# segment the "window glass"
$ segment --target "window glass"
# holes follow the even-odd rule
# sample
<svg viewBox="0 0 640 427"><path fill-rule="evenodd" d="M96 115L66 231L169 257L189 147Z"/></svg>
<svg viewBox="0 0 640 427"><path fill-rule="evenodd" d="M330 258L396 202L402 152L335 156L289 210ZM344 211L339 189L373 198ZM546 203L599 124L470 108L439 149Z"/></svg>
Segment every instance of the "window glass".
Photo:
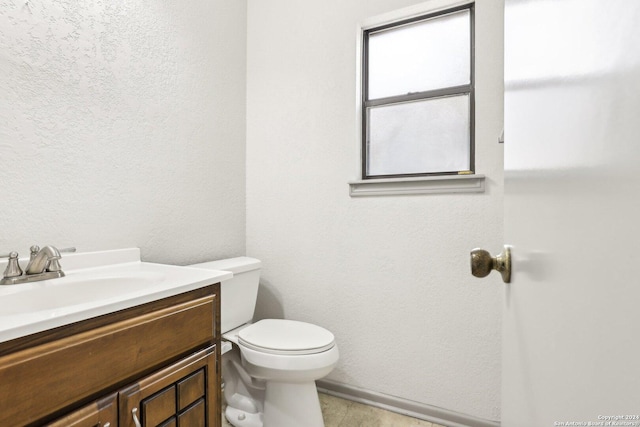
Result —
<svg viewBox="0 0 640 427"><path fill-rule="evenodd" d="M469 169L470 150L469 139L469 95L460 95L368 108L368 116L370 121L367 166L367 175L386 175L453 172Z"/></svg>
<svg viewBox="0 0 640 427"><path fill-rule="evenodd" d="M404 20L364 30L362 105L362 179L441 174L474 173L474 150L473 18L474 6L470 4L424 16Z"/></svg>
<svg viewBox="0 0 640 427"><path fill-rule="evenodd" d="M467 9L446 15L369 34L368 59L369 65L368 88L369 94L368 99L375 99L466 84L470 84L470 30L469 19L470 11Z"/></svg>

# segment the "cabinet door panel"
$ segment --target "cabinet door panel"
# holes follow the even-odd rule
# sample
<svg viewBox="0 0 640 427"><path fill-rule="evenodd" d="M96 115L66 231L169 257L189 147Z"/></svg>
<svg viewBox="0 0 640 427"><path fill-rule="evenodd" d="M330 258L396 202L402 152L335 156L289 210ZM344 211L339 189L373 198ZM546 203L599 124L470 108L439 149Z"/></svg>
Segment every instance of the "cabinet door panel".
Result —
<svg viewBox="0 0 640 427"><path fill-rule="evenodd" d="M218 407L219 403L219 391L217 386L218 368L216 364L216 346L212 346L179 361L143 379L120 391L119 398L119 417L120 427L136 427L132 412L139 414L142 427L156 427L160 425L175 425L173 416L177 420L178 427L206 427L219 427ZM195 399L196 403L186 407L179 406L180 395L174 391L183 389L183 397L188 401L190 394L195 394L200 383L203 391L199 400ZM168 408L173 408L173 412L169 413Z"/></svg>
<svg viewBox="0 0 640 427"><path fill-rule="evenodd" d="M194 402L205 394L205 374L204 370L201 370L183 380L178 382L177 386L178 394L178 404L179 410L183 410L192 403Z"/></svg>
<svg viewBox="0 0 640 427"><path fill-rule="evenodd" d="M176 411L176 397L175 386L172 386L142 401L142 416L146 425L155 426L175 415Z"/></svg>
<svg viewBox="0 0 640 427"><path fill-rule="evenodd" d="M177 421L175 417L173 417L171 418L160 425L159 427L177 427Z"/></svg>
<svg viewBox="0 0 640 427"><path fill-rule="evenodd" d="M179 415L178 421L179 427L205 427L205 404L203 399L200 399L198 402Z"/></svg>

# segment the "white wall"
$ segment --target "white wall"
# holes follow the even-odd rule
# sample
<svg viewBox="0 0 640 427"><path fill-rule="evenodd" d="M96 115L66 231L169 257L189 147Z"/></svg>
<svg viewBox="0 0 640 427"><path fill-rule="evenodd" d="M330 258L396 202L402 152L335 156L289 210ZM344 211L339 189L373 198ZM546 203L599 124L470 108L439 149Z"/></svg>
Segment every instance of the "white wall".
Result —
<svg viewBox="0 0 640 427"><path fill-rule="evenodd" d="M8 0L0 2L0 180L3 189L0 207L0 253L16 250L27 256L30 244L78 247L79 251L136 246L141 247L143 259L160 262L185 263L242 254L245 248L245 122L246 2L240 0L144 1L79 2L68 0Z"/></svg>
<svg viewBox="0 0 640 427"><path fill-rule="evenodd" d="M468 250L479 245L498 252L502 244L502 147L494 143L502 127L502 1L477 0L477 172L488 175L488 192L480 195L441 195L350 199L346 182L358 177L359 154L355 115L355 23L375 15L418 3L414 0L362 0L340 1L250 0L248 10L248 59L246 53L246 4L243 0L99 2L1 0L0 5L0 180L3 186L0 208L0 253L18 249L25 256L31 244L75 245L81 250L140 246L145 260L182 264L245 253L245 94L247 98L247 253L265 261L258 317L269 315L312 321L336 333L342 360L330 379L359 387L484 418L499 418L501 286L497 280L477 281L468 272Z"/></svg>
<svg viewBox="0 0 640 427"><path fill-rule="evenodd" d="M328 379L489 420L500 418L500 328L502 284L498 278L480 280L472 278L469 271L469 250L481 246L498 253L502 246L502 146L496 142L502 128L502 1L478 0L476 9L477 107L477 172L487 176L487 192L482 194L349 198L347 181L358 178L359 152L356 124L356 24L367 18L419 2L412 0L356 0L346 1L248 0L247 203L247 253L263 260L264 266L257 317L277 316L314 322L335 332L341 353L340 363Z"/></svg>

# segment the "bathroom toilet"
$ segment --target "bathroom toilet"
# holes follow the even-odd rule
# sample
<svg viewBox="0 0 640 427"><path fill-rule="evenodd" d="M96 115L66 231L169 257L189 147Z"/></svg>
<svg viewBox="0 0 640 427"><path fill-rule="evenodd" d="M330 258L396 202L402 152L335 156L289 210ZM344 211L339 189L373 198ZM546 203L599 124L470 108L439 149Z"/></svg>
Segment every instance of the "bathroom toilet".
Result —
<svg viewBox="0 0 640 427"><path fill-rule="evenodd" d="M252 324L257 296L261 263L257 259L246 257L234 258L191 265L191 267L230 271L234 274L233 278L221 283L221 318L224 395L227 405L225 416L234 427L324 427L315 381L329 374L337 364L339 353L332 333L321 327L309 323L282 319L264 319Z"/></svg>

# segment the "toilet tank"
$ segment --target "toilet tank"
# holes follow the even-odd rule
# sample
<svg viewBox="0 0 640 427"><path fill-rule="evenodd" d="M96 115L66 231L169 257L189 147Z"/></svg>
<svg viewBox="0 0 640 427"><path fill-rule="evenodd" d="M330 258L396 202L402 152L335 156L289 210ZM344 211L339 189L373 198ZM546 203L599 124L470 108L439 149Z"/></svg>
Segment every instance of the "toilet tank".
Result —
<svg viewBox="0 0 640 427"><path fill-rule="evenodd" d="M238 257L195 264L189 267L217 270L229 271L233 273L233 278L221 282L221 332L224 333L251 321L254 314L258 290L261 262L256 259L248 257Z"/></svg>

